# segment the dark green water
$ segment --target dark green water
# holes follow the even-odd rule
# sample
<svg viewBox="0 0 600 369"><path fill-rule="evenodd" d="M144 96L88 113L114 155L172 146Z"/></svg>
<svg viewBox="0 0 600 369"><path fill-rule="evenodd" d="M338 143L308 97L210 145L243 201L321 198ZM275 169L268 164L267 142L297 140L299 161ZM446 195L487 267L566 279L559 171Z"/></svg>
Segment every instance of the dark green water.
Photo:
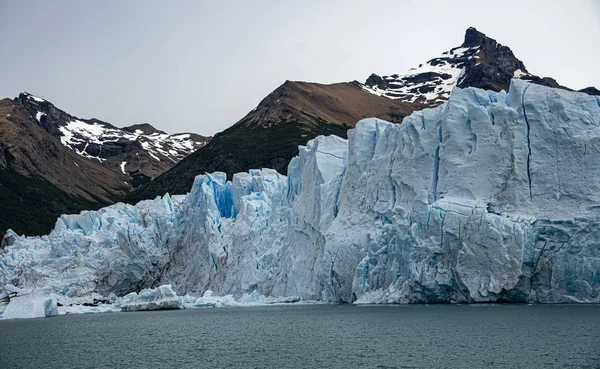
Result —
<svg viewBox="0 0 600 369"><path fill-rule="evenodd" d="M600 306L577 306L477 305L471 306L423 305L413 306L304 306L204 309L195 310L75 315L39 319L0 321L0 368L306 368L600 368Z"/></svg>

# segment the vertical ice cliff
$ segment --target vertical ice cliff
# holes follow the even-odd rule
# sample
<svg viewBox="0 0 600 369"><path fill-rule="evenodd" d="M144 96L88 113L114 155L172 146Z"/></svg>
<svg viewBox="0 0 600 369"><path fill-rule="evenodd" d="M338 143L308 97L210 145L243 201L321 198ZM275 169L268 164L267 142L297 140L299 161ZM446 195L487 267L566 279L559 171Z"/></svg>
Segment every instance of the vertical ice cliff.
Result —
<svg viewBox="0 0 600 369"><path fill-rule="evenodd" d="M256 290L265 295L364 303L463 302L509 301L522 302L600 302L600 98L544 87L513 79L509 93L494 93L472 88L455 90L446 104L412 114L399 125L366 118L350 131L348 142L335 136L319 137L309 142L289 164L288 178L268 169L236 174L230 183L222 172L197 176L188 196L165 197L132 205L118 204L98 211L60 217L53 232L41 238L24 238L8 232L0 252L0 283L35 289L48 287L67 296L116 293L120 295L169 282L178 293L202 293L208 289L222 295L249 293Z"/></svg>

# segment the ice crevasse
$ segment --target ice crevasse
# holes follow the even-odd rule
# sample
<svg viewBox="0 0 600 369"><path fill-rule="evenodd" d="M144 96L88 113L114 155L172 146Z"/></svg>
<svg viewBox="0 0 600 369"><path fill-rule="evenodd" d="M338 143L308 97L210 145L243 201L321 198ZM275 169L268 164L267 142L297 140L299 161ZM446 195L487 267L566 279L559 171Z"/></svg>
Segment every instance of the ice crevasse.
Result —
<svg viewBox="0 0 600 369"><path fill-rule="evenodd" d="M131 205L118 204L95 211L61 216L49 236L25 237L8 232L0 252L0 283L36 290L48 289L68 297L114 293L120 296L169 283L180 294L199 294L209 290L221 295L239 296L257 291L264 296L293 296L320 301L368 303L476 302L506 301L539 303L600 302L600 98L513 80L509 93L495 93L473 88L455 90L446 104L414 113L398 125L375 119L363 119L348 134L348 141L332 135L311 140L289 164L287 177L267 168L234 175L230 182L223 173L198 175L187 196L168 196Z"/></svg>

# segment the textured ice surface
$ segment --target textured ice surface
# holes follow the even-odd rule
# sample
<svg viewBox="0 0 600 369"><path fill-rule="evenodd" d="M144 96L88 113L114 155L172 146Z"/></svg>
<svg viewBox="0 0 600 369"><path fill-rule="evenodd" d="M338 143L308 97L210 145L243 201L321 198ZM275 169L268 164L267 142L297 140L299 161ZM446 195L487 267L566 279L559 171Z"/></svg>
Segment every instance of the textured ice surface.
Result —
<svg viewBox="0 0 600 369"><path fill-rule="evenodd" d="M120 296L169 283L181 294L200 296L209 289L219 296L231 295L237 302L243 295L294 296L307 300L373 303L442 302L600 302L600 99L583 94L553 89L514 79L508 94L473 89L455 90L447 104L414 113L398 125L375 119L362 120L349 134L348 142L333 136L312 139L288 165L288 178L268 169L235 174L230 183L222 172L197 176L188 196L175 200L168 196L132 205L117 204L97 211L61 217L48 237L25 238L9 232L0 255L0 282L35 289L49 287L56 293L71 297L114 293Z"/></svg>
<svg viewBox="0 0 600 369"><path fill-rule="evenodd" d="M52 292L48 289L33 291L25 289L20 289L10 285L6 285L5 290L10 297L10 301L2 314L3 319L35 318L44 317L48 317L58 315L57 302L50 294Z"/></svg>

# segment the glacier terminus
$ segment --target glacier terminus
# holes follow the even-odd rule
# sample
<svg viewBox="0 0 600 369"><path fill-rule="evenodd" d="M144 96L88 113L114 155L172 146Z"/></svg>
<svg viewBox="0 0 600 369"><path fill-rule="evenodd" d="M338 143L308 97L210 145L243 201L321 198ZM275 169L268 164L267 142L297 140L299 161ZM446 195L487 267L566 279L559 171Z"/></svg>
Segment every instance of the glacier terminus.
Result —
<svg viewBox="0 0 600 369"><path fill-rule="evenodd" d="M600 303L600 97L545 87L514 79L508 92L490 92L474 88L455 89L446 104L411 114L399 125L372 118L360 121L345 140L335 136L321 136L310 141L289 164L287 178L270 168L235 174L230 182L223 173L198 175L188 195L165 196L131 205L121 203L98 210L60 216L52 233L41 237L22 237L9 230L0 249L0 287L0 291L18 288L75 298L90 296L121 296L168 284L167 295L215 295L287 297L328 302L369 303L466 303L491 302L562 303Z"/></svg>

